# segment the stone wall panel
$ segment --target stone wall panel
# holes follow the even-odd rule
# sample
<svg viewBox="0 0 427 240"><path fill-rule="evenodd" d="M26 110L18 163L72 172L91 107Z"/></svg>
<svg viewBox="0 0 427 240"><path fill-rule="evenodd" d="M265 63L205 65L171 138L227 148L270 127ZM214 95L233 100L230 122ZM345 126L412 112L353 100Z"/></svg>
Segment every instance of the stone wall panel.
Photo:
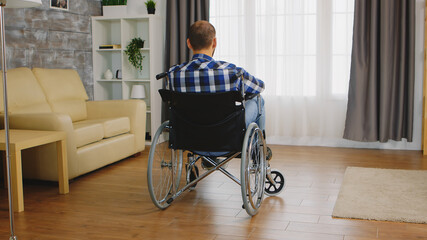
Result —
<svg viewBox="0 0 427 240"><path fill-rule="evenodd" d="M26 28L37 29L48 29L49 27L49 21L47 11L43 9L35 8L33 9L25 9L25 16Z"/></svg>
<svg viewBox="0 0 427 240"><path fill-rule="evenodd" d="M27 50L21 49L17 50L7 49L6 56L7 61L6 61L9 65L5 66L7 67L7 69L12 67L10 66L16 66L14 65L21 66L26 66L28 62L28 54Z"/></svg>
<svg viewBox="0 0 427 240"><path fill-rule="evenodd" d="M74 0L73 4L69 6L71 7L69 8L70 12L85 15L90 15L89 6L88 1L86 0Z"/></svg>
<svg viewBox="0 0 427 240"><path fill-rule="evenodd" d="M90 16L80 15L75 14L59 10L53 10L49 11L48 10L49 28L50 30L70 32L81 32L90 34L91 29L90 26Z"/></svg>
<svg viewBox="0 0 427 240"><path fill-rule="evenodd" d="M17 8L16 9L12 8L6 8L4 11L5 26L12 26L12 25L17 27L24 28L28 26L26 20L25 9L21 9Z"/></svg>
<svg viewBox="0 0 427 240"><path fill-rule="evenodd" d="M91 46L91 35L82 33L74 33L58 31L50 31L48 38L48 42L50 43L50 48L57 49L80 50L91 51L92 47Z"/></svg>
<svg viewBox="0 0 427 240"><path fill-rule="evenodd" d="M20 29L16 29L6 28L6 48L18 49L39 48L45 49L49 49L50 44L48 41L48 31L41 29L30 29L24 28Z"/></svg>

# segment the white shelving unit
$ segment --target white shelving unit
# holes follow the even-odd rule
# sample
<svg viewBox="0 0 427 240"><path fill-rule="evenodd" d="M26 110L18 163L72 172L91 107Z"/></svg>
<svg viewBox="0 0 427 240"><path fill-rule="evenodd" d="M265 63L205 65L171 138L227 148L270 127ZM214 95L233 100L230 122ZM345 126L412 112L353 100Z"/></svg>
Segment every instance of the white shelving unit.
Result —
<svg viewBox="0 0 427 240"><path fill-rule="evenodd" d="M104 17L102 16L92 17L93 66L94 92L94 96L95 100L130 99L133 84L134 85L144 85L146 90L146 97L144 100L147 105L147 126L146 130L150 137L154 135L155 132L161 123L161 99L158 91L162 86L162 82L155 79L155 75L163 71L163 37L161 17L153 15L138 15L140 16L114 17ZM141 51L144 57L143 64L143 70L139 71L129 63L128 57L124 51L131 40L137 36L146 41ZM115 49L98 49L102 45L111 45L114 44L121 45L121 48ZM104 74L108 69L112 70L114 78L108 80L104 78ZM121 79L116 79L116 73L118 69L121 73Z"/></svg>

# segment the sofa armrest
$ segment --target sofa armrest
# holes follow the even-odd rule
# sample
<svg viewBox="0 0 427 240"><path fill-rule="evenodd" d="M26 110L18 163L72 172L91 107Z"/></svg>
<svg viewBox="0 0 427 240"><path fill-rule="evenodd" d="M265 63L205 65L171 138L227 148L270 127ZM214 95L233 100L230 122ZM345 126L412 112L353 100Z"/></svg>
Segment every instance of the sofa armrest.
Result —
<svg viewBox="0 0 427 240"><path fill-rule="evenodd" d="M73 127L71 119L68 115L59 113L29 113L27 114L9 114L9 125L11 129L26 129L35 130L58 131L64 131L68 133L73 133ZM2 116L1 122L3 123L4 120Z"/></svg>
<svg viewBox="0 0 427 240"><path fill-rule="evenodd" d="M129 117L130 123L130 132L135 135L135 147L137 152L144 150L145 146L146 119L146 103L141 100L107 100L103 101L90 101L86 102L87 112L87 120L94 119L106 118L119 117Z"/></svg>
<svg viewBox="0 0 427 240"><path fill-rule="evenodd" d="M66 132L67 136L67 147L69 154L74 154L77 148L75 142L73 125L70 116L60 113L30 113L26 114L9 114L9 127L12 129L26 129L31 130L54 131L62 131ZM2 127L3 125L4 119L2 116L1 121Z"/></svg>
<svg viewBox="0 0 427 240"><path fill-rule="evenodd" d="M69 115L61 113L56 113L49 112L45 113L29 113L9 114L9 127L12 129L40 130L45 131L61 131L66 132L66 140L68 163L68 169L70 178L78 173L77 150L73 126L72 121ZM52 150L56 149L56 147L48 147L40 149L39 147L38 157L47 160L42 162L34 163L30 166L37 166L37 168L45 168L41 164L45 164L49 163L49 160L52 155ZM3 127L4 125L4 118L2 115L0 122ZM53 154L56 160L56 155L54 152ZM36 172L40 170L35 169ZM52 171L56 173L56 170Z"/></svg>

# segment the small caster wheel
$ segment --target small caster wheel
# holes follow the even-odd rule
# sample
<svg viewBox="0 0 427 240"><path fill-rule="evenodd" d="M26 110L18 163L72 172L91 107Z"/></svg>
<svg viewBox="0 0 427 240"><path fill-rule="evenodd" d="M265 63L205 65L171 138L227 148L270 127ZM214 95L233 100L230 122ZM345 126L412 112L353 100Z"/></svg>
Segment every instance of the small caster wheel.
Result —
<svg viewBox="0 0 427 240"><path fill-rule="evenodd" d="M269 196L275 196L279 194L284 188L285 184L285 180L284 176L278 171L274 170L270 173L272 179L277 183L275 184L271 183L267 175L266 179L265 190L265 194Z"/></svg>

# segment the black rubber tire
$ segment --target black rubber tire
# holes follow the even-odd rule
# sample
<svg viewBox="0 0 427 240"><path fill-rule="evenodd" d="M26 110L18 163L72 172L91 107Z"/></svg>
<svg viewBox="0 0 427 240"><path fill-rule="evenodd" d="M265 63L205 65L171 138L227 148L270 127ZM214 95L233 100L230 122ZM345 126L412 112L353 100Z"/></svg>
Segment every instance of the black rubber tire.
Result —
<svg viewBox="0 0 427 240"><path fill-rule="evenodd" d="M278 184L274 185L272 184L268 178L269 177L266 177L265 190L265 194L269 196L275 196L279 194L284 188L285 184L285 179L282 173L278 172L280 171L273 170L271 173L273 180Z"/></svg>

